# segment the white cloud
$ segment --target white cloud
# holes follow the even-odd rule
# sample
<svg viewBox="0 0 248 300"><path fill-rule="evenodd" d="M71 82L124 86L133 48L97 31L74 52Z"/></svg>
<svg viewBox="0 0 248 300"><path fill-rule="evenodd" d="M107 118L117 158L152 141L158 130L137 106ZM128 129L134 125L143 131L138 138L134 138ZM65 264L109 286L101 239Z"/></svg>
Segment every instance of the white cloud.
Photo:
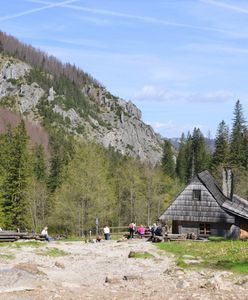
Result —
<svg viewBox="0 0 248 300"><path fill-rule="evenodd" d="M156 130L160 130L163 129L165 130L172 129L176 128L176 125L172 122L174 121L170 120L169 121L164 123L162 122L158 122L150 123L148 121L148 125L149 124Z"/></svg>
<svg viewBox="0 0 248 300"><path fill-rule="evenodd" d="M136 92L134 95L134 98L137 99L143 99L160 98L164 98L166 91L163 89L159 87L157 87L150 85L145 85L147 86L143 86L141 90Z"/></svg>
<svg viewBox="0 0 248 300"><path fill-rule="evenodd" d="M234 99L235 97L234 93L233 93L229 91L221 90L216 90L218 91L214 91L203 94L201 93L194 93L186 97L186 100L190 102L204 102L219 103L223 103Z"/></svg>
<svg viewBox="0 0 248 300"><path fill-rule="evenodd" d="M183 102L196 102L200 103L204 102L213 103L223 103L235 99L235 95L231 92L226 90L220 90L212 91L204 93L197 93L185 91L177 91L165 89L164 88L151 85L146 85L141 88L141 90L137 91L133 96L135 100L142 101L149 101L170 102L174 101Z"/></svg>

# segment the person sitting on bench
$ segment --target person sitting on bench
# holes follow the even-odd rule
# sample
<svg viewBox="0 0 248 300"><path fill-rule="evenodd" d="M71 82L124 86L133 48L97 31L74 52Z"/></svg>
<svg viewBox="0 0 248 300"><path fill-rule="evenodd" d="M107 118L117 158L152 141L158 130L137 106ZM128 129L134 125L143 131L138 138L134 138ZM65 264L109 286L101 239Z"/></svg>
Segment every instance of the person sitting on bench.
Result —
<svg viewBox="0 0 248 300"><path fill-rule="evenodd" d="M41 236L42 236L46 239L44 240L51 241L54 239L48 235L48 227L44 227L44 228L41 232Z"/></svg>

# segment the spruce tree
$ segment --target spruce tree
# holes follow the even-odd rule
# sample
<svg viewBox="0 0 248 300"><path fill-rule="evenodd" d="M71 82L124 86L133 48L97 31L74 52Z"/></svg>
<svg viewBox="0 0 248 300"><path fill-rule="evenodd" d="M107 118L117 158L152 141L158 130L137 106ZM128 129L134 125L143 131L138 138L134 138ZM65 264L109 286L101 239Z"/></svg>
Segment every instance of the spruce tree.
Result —
<svg viewBox="0 0 248 300"><path fill-rule="evenodd" d="M194 128L193 134L188 133L188 135L185 144L185 148L184 153L185 151L186 173L186 181L188 181L192 179L196 173L200 172L207 168L208 168L209 160L208 153L207 155L205 144L204 137L199 128Z"/></svg>
<svg viewBox="0 0 248 300"><path fill-rule="evenodd" d="M8 229L24 228L28 225L27 216L27 196L26 194L29 175L30 177L29 161L27 145L28 138L26 132L24 120L13 130L9 129L7 133L3 135L4 144L2 149L6 161L3 165L5 176L1 189L1 197L2 209L4 216L4 226Z"/></svg>
<svg viewBox="0 0 248 300"><path fill-rule="evenodd" d="M243 113L243 109L241 104L239 100L238 100L235 105L234 112L233 125L231 134L230 151L230 163L234 166L241 167L244 163L245 158L244 139L244 132L246 127L245 124L245 119Z"/></svg>
<svg viewBox="0 0 248 300"><path fill-rule="evenodd" d="M187 144L186 146L186 141L184 133L183 133L180 140L180 144L177 158L176 163L176 174L178 178L179 178L181 182L186 183L187 179L187 165L186 154L186 150Z"/></svg>
<svg viewBox="0 0 248 300"><path fill-rule="evenodd" d="M33 149L33 157L34 155L33 163L33 168L34 174L37 180L45 182L47 179L47 167L45 159L45 155L43 146L39 144L36 144Z"/></svg>
<svg viewBox="0 0 248 300"><path fill-rule="evenodd" d="M197 173L202 171L208 167L208 156L207 156L205 144L204 137L199 128L194 128L193 134L192 137L192 160L193 170L192 175L194 175Z"/></svg>
<svg viewBox="0 0 248 300"><path fill-rule="evenodd" d="M50 192L54 192L56 188L60 185L62 178L62 172L71 159L74 153L74 149L73 142L75 143L76 142L72 138L65 134L65 132L61 130L55 130L51 132L50 139L51 156L50 163L50 172L48 180L48 185Z"/></svg>
<svg viewBox="0 0 248 300"><path fill-rule="evenodd" d="M243 146L244 152L244 157L243 164L242 164L246 171L248 171L248 129L246 128L244 132Z"/></svg>
<svg viewBox="0 0 248 300"><path fill-rule="evenodd" d="M211 163L211 167L214 169L221 165L223 165L227 163L229 152L229 131L227 126L223 120L222 121L219 125L217 130L215 142L215 150L213 154L212 162Z"/></svg>
<svg viewBox="0 0 248 300"><path fill-rule="evenodd" d="M192 179L194 172L194 162L192 158L192 137L190 132L188 132L185 144L185 153L186 171L186 182L187 182Z"/></svg>
<svg viewBox="0 0 248 300"><path fill-rule="evenodd" d="M163 152L162 163L162 167L164 171L164 173L173 178L175 175L175 164L174 155L172 150L172 146L170 142L171 141L165 140L163 146Z"/></svg>

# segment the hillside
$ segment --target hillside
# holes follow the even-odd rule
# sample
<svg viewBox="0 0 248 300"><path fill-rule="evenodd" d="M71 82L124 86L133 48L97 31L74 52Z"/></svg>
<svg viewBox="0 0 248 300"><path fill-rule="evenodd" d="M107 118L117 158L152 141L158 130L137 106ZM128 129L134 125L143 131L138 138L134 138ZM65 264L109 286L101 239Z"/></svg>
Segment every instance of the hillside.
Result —
<svg viewBox="0 0 248 300"><path fill-rule="evenodd" d="M57 60L48 56L40 51L21 43L17 40L0 32L0 105L6 109L10 110L18 115L24 116L27 121L40 125L47 129L53 127L59 127L76 136L101 144L107 148L112 147L122 154L138 157L143 161L148 161L155 165L162 157L162 138L154 132L151 126L145 124L141 119L141 112L133 103L114 96L89 75L71 65L63 65Z"/></svg>

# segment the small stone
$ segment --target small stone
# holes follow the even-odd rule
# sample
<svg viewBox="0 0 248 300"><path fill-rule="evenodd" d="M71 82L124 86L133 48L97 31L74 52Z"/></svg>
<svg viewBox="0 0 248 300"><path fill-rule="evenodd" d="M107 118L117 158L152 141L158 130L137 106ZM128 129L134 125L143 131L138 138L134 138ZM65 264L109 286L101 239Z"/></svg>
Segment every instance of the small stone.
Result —
<svg viewBox="0 0 248 300"><path fill-rule="evenodd" d="M56 261L55 264L56 267L63 269L65 269L65 265L62 263Z"/></svg>

